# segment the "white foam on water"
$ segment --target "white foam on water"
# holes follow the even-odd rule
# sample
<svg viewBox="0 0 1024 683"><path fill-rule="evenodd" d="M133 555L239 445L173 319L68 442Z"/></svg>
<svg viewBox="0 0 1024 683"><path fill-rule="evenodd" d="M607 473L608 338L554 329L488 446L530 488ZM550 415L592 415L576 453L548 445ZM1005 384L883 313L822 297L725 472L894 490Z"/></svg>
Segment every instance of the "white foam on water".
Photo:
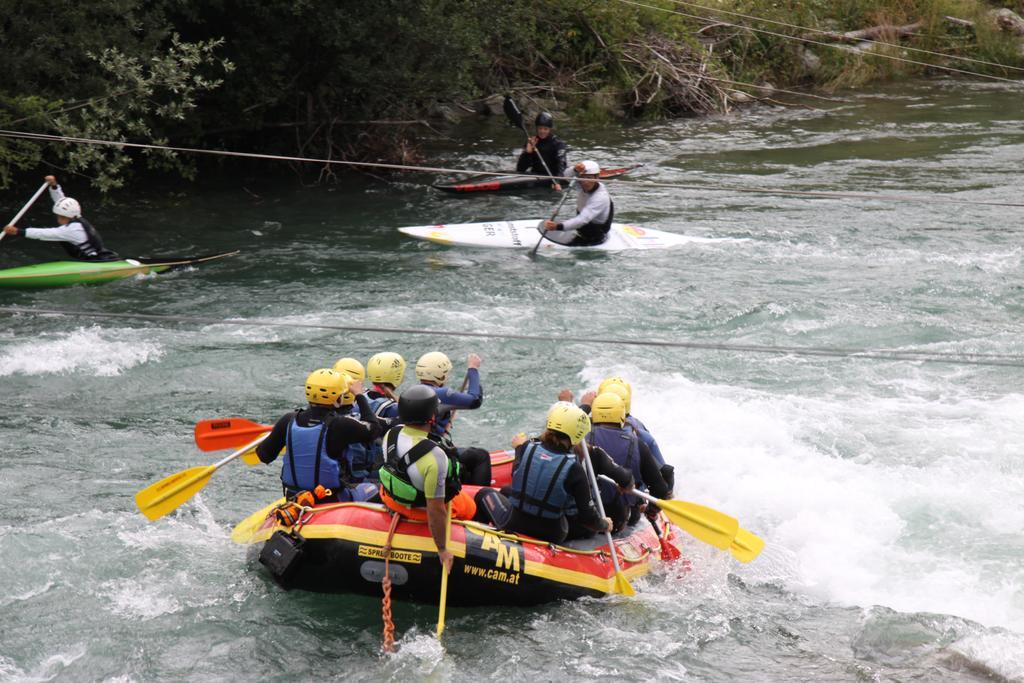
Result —
<svg viewBox="0 0 1024 683"><path fill-rule="evenodd" d="M957 641L948 648L964 659L968 667L975 663L980 664L983 670L978 672L986 675L990 672L1010 681L1024 681L1024 636L1003 631L995 632L968 636Z"/></svg>
<svg viewBox="0 0 1024 683"><path fill-rule="evenodd" d="M162 357L163 349L159 344L142 338L143 331L123 329L107 329L94 326L80 328L70 333L47 334L31 340L8 345L0 353L0 377L17 374L28 375L65 374L79 372L99 376L115 376L130 368Z"/></svg>
<svg viewBox="0 0 1024 683"><path fill-rule="evenodd" d="M78 644L70 651L49 656L41 662L31 672L27 672L17 666L12 660L0 655L0 680L6 681L10 683L42 683L59 678L70 665L86 654L86 648L84 644Z"/></svg>
<svg viewBox="0 0 1024 683"><path fill-rule="evenodd" d="M1024 395L1009 395L990 400L946 395L939 401L912 396L878 399L867 391L817 399L760 392L750 388L696 384L678 375L658 376L623 367L634 386L633 411L656 435L667 460L676 467L676 495L730 513L769 543L762 556L749 565L733 564L733 571L748 581L774 582L819 601L866 607L881 605L900 611L948 614L1024 632L1024 601L1019 597L1024 571L1000 543L1024 530L1020 493L1024 485L1024 466L1018 465L1020 449L1006 444L1024 443ZM592 366L583 371L588 384L595 385L609 370Z"/></svg>
<svg viewBox="0 0 1024 683"><path fill-rule="evenodd" d="M123 578L105 582L101 587L101 594L108 599L108 609L121 616L145 620L180 611L183 607L174 596L165 594L161 590L160 586L166 586L166 582L128 579Z"/></svg>

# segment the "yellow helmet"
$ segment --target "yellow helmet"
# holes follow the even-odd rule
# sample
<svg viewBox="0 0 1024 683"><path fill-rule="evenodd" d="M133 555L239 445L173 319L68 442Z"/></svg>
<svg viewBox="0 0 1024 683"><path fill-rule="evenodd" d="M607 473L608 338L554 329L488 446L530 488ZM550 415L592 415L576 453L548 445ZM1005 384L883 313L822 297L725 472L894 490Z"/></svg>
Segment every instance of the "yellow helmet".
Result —
<svg viewBox="0 0 1024 683"><path fill-rule="evenodd" d="M442 385L446 382L448 374L451 370L453 366L448 356L441 352L436 351L434 352L429 352L421 356L417 362L415 370L417 378L422 381L429 381Z"/></svg>
<svg viewBox="0 0 1024 683"><path fill-rule="evenodd" d="M599 386L598 391L598 395L609 392L615 393L623 399L627 416L631 411L631 388L630 384L620 377L612 377L605 379Z"/></svg>
<svg viewBox="0 0 1024 683"><path fill-rule="evenodd" d="M593 402L591 408L591 418L594 423L615 423L621 426L625 422L626 416L626 406L625 401L617 392L611 391L607 391L598 395Z"/></svg>
<svg viewBox="0 0 1024 683"><path fill-rule="evenodd" d="M337 400L347 389L351 379L347 374L330 369L317 369L306 378L306 397L309 404L333 406Z"/></svg>
<svg viewBox="0 0 1024 683"><path fill-rule="evenodd" d="M363 365L356 358L347 357L339 360L334 364L333 369L337 372L343 373L349 375L352 380L364 380L366 375ZM355 396L346 390L341 405L352 405L355 400Z"/></svg>
<svg viewBox="0 0 1024 683"><path fill-rule="evenodd" d="M546 428L568 436L572 445L578 444L591 429L590 419L584 411L571 402L560 401L554 404L548 412Z"/></svg>
<svg viewBox="0 0 1024 683"><path fill-rule="evenodd" d="M406 369L406 362L402 356L393 352L382 352L371 357L367 364L367 373L370 381L376 384L388 384L397 387L402 383Z"/></svg>

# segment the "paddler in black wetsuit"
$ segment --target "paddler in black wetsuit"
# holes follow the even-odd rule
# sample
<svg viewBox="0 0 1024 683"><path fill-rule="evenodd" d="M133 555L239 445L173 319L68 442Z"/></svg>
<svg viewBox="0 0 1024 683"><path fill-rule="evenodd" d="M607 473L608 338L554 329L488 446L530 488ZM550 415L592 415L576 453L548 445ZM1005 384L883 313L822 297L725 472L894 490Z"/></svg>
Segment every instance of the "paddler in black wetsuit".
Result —
<svg viewBox="0 0 1024 683"><path fill-rule="evenodd" d="M540 112L535 119L536 135L529 138L518 160L516 169L518 173L530 173L545 176L550 175L554 177L565 177L568 166L567 157L568 146L553 134L553 117L548 112ZM561 184L555 180L552 186L557 192L562 190Z"/></svg>
<svg viewBox="0 0 1024 683"><path fill-rule="evenodd" d="M577 215L573 218L558 222L551 220L544 221L543 226L546 232L542 238L567 246L594 246L603 243L607 238L614 216L614 205L604 184L599 182L600 168L595 161L583 161L576 164L574 169L579 179L580 191L576 202Z"/></svg>
<svg viewBox="0 0 1024 683"><path fill-rule="evenodd" d="M48 241L59 241L71 258L87 261L108 261L120 259L116 253L105 248L99 234L88 221L81 216L81 206L75 199L65 196L55 177L51 175L45 177L51 198L54 203L53 213L57 215L58 227L46 228L36 228L32 227L21 229L9 224L3 228L3 233L12 236L23 235L27 238Z"/></svg>

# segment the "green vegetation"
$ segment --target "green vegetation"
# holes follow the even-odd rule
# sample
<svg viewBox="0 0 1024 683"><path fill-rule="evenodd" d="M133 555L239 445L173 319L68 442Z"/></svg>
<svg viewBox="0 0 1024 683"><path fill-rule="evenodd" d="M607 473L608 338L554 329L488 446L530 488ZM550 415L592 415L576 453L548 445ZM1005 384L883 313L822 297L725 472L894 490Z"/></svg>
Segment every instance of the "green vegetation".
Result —
<svg viewBox="0 0 1024 683"><path fill-rule="evenodd" d="M521 0L506 3L489 0L264 1L99 0L45 5L0 0L0 44L6 68L0 72L0 128L80 137L147 142L354 159L416 161L416 149L409 142L424 119L465 115L493 94L507 92L598 121L621 116L684 116L716 111L742 99L736 88L757 96L761 91L725 81L830 90L927 73L925 66L887 60L861 51L805 44L787 37L807 33L801 29L742 18L665 0ZM792 25L839 33L884 25L921 25L901 36L883 34L879 40L900 42L900 47L873 46L872 51L1013 78L1008 70L904 51L906 46L1022 67L1021 37L997 26L988 13L1002 5L1021 12L1020 2L996 5L980 0L721 0L701 4ZM107 147L61 145L2 139L0 143L0 187L10 185L18 174L48 166L86 176L102 191L121 187L138 157ZM143 154L144 166L191 177L194 160L166 154ZM808 39L837 42L839 37L807 34Z"/></svg>

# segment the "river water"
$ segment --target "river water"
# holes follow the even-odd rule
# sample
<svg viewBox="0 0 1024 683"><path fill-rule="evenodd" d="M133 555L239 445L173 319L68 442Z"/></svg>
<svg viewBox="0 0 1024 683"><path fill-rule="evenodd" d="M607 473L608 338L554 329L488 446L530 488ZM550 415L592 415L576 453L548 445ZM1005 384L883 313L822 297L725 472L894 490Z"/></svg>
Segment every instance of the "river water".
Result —
<svg viewBox="0 0 1024 683"><path fill-rule="evenodd" d="M348 333L315 329L4 315L0 319L0 439L0 679L13 681L381 679L488 680L1024 680L1024 368L661 348ZM611 187L621 221L713 239L669 251L542 256L450 249L398 237L402 225L543 216L553 206L550 196L449 198L429 189L427 174L388 183L359 175L336 187L301 189L267 163L255 162L246 176L208 186L156 187L103 202L67 181L111 246L126 255L208 253L241 248L240 257L190 271L93 287L3 294L5 305L183 316L260 317L297 322L794 346L897 349L1024 355L1024 242L1020 208L819 199L644 187L626 180ZM556 604L537 609L450 609L443 649L431 636L435 607L397 605L399 653L381 659L378 599L281 592L228 537L233 524L277 496L277 469L230 464L177 513L150 524L134 509L134 492L171 472L217 459L194 449L190 432L198 419L235 414L267 422L301 403L304 375L343 356L396 350L410 360L433 348L448 352L460 377L469 351L482 355L486 400L481 410L460 416L456 440L498 448L519 430L535 431L560 388L585 389L613 372L633 381L635 413L648 423L678 473L677 495L728 512L769 542L762 556L747 566L694 541L688 545L693 571L660 573L638 582L639 596ZM981 83L934 81L851 95L817 110L761 108L725 117L627 126L563 127L577 158L644 164L634 178L705 186L900 193L1019 203L1024 124L1019 91ZM482 169L506 168L517 133L495 121L467 125L425 142L430 164ZM53 245L13 241L0 245L0 265L17 265L53 257ZM2 212L11 216L23 200L6 192ZM30 217L47 221L42 203Z"/></svg>

